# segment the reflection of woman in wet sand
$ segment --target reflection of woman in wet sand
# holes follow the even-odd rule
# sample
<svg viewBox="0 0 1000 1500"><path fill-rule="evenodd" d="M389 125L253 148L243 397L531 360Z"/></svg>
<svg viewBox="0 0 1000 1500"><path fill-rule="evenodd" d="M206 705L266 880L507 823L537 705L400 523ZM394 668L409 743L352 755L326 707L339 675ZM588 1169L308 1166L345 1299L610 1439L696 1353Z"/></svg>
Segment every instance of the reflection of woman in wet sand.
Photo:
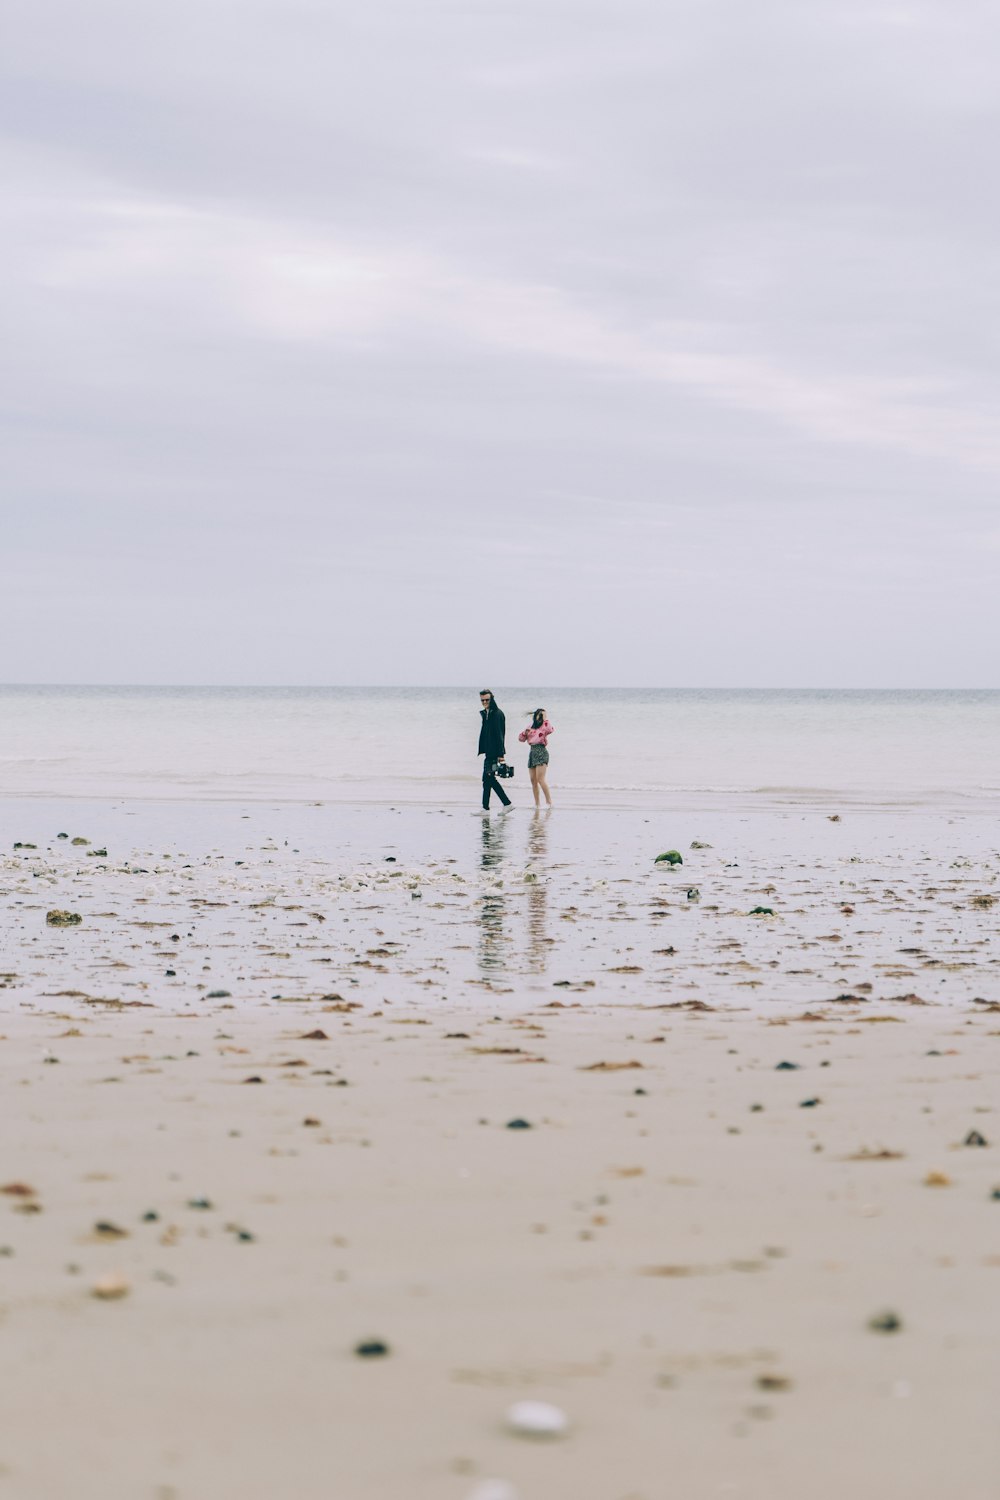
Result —
<svg viewBox="0 0 1000 1500"><path fill-rule="evenodd" d="M529 774L536 808L540 806L540 792L544 793L547 805L551 808L552 800L547 783L547 770L549 759L547 744L548 737L555 731L547 719L543 708L539 708L534 711L531 725L519 734L519 741L527 743L530 747L528 764Z"/></svg>
<svg viewBox="0 0 1000 1500"><path fill-rule="evenodd" d="M528 927L528 958L530 968L537 973L546 972L549 940L547 929L547 891L545 873L548 862L547 840L549 811L544 816L537 808L529 824L527 843L533 878L527 885Z"/></svg>

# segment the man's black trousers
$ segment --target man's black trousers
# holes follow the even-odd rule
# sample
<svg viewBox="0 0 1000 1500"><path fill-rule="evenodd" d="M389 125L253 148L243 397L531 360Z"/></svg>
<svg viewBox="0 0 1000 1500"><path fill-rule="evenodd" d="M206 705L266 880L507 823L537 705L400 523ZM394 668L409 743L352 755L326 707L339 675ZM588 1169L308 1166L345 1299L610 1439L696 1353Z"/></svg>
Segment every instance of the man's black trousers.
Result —
<svg viewBox="0 0 1000 1500"><path fill-rule="evenodd" d="M483 774L483 791L482 804L484 809L488 809L491 791L496 793L503 805L510 805L510 799L506 794L502 786L495 775L497 762L484 759Z"/></svg>

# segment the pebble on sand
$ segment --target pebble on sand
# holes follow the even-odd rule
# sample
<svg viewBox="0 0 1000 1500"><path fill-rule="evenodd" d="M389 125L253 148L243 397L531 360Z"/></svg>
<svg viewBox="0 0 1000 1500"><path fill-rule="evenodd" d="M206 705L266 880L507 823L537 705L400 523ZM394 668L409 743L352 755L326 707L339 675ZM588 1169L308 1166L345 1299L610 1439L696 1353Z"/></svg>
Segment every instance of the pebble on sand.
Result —
<svg viewBox="0 0 1000 1500"><path fill-rule="evenodd" d="M868 1324L869 1330L882 1333L892 1333L902 1330L902 1320L894 1311L888 1310L870 1317Z"/></svg>
<svg viewBox="0 0 1000 1500"><path fill-rule="evenodd" d="M83 921L80 914L66 910L54 909L47 912L46 917L46 925L57 926L69 926L78 925Z"/></svg>
<svg viewBox="0 0 1000 1500"><path fill-rule="evenodd" d="M99 1277L94 1283L91 1289L92 1296L100 1300L116 1300L127 1296L131 1289L130 1284L124 1275L119 1272L109 1272Z"/></svg>
<svg viewBox="0 0 1000 1500"><path fill-rule="evenodd" d="M507 1411L507 1425L512 1432L522 1436L547 1439L562 1436L569 1430L569 1420L565 1412L553 1405L537 1401L522 1401L513 1404Z"/></svg>

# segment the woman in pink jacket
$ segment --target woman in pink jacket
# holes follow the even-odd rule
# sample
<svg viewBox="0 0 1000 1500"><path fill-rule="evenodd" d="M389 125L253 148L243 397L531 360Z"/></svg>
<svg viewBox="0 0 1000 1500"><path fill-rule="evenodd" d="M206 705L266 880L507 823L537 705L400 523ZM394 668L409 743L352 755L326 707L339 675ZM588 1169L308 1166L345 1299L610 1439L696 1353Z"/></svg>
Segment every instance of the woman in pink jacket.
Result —
<svg viewBox="0 0 1000 1500"><path fill-rule="evenodd" d="M553 727L546 717L544 709L540 708L534 711L531 725L519 734L519 742L526 742L530 746L528 764L529 774L536 808L540 807L540 792L543 792L548 806L552 806L551 796L547 783L547 769L549 758L547 743L549 736L554 732Z"/></svg>

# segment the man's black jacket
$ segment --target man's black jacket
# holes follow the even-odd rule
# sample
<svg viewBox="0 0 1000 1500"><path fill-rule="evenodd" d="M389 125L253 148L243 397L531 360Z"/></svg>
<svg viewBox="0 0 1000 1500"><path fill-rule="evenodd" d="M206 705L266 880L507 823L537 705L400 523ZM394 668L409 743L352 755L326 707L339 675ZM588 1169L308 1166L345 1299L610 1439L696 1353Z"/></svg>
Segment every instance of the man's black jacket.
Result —
<svg viewBox="0 0 1000 1500"><path fill-rule="evenodd" d="M485 756L487 766L505 756L505 715L494 703L490 709L481 711L482 724L479 741L478 753Z"/></svg>

